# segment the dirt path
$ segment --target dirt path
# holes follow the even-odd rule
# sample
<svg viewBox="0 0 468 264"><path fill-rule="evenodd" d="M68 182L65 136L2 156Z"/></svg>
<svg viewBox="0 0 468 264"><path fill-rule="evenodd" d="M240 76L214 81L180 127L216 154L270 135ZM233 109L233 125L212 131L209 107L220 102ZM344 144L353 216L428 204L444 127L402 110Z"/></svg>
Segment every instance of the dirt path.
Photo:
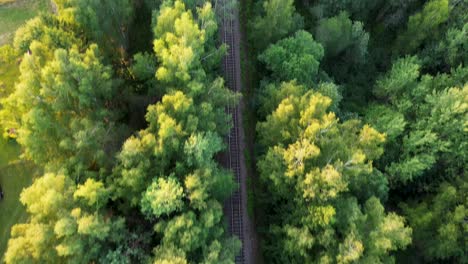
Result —
<svg viewBox="0 0 468 264"><path fill-rule="evenodd" d="M239 189L234 192L232 196L225 204L225 211L229 224L231 234L238 236L242 242L242 250L236 258L236 263L244 263L249 264L254 263L257 258L258 246L256 235L254 222L249 218L247 207L247 177L248 177L244 153L246 149L243 125L243 116L244 100L241 100L240 105L236 107L230 107L226 110L232 115L234 126L227 140L229 149L226 161L226 167L230 168L233 172L235 181L239 184ZM220 29L221 40L229 46L228 54L223 60L223 70L227 86L231 89L238 92L242 90L241 68L240 57L240 49L241 37L239 23L239 14L238 9L233 6L231 0L219 0L217 4L216 8L220 17L222 18ZM237 3L236 7L240 6Z"/></svg>

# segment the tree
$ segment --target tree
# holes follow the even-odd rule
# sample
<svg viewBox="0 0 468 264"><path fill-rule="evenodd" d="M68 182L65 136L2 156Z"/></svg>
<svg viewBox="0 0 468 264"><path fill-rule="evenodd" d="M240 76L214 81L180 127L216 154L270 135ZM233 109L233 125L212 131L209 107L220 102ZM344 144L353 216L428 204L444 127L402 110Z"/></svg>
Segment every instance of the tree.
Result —
<svg viewBox="0 0 468 264"><path fill-rule="evenodd" d="M340 84L342 93L347 105L346 108L351 111L355 111L349 104L363 105L368 98L368 91L365 87L372 77L373 63L369 58L368 49L370 35L364 29L363 23L359 21L352 21L347 12L342 12L338 15L333 17L320 19L316 24L315 29L315 35L317 42L323 46L325 53L321 65L322 71L322 75L331 76L323 80Z"/></svg>
<svg viewBox="0 0 468 264"><path fill-rule="evenodd" d="M433 71L447 71L451 68L455 68L461 65L464 66L468 65L467 47L466 43L468 43L468 24L459 27L455 25L447 29L444 37L439 40L434 40L431 44L426 46L419 54L423 63L424 68ZM454 23L453 22L448 24L450 25Z"/></svg>
<svg viewBox="0 0 468 264"><path fill-rule="evenodd" d="M315 42L311 34L305 31L297 31L293 37L281 40L267 49L259 56L259 60L264 62L269 70L271 70L274 78L284 81L295 80L299 83L310 86L317 82L317 73L318 75L320 61L324 55L324 51L321 45Z"/></svg>
<svg viewBox="0 0 468 264"><path fill-rule="evenodd" d="M295 96L299 97L306 92L306 86L297 84L295 80L290 82L282 82L281 84L273 83L268 83L264 84L258 92L258 113L259 117L264 118L271 113L272 113L282 100L288 96Z"/></svg>
<svg viewBox="0 0 468 264"><path fill-rule="evenodd" d="M135 54L134 59L134 63L131 68L131 71L135 78L139 80L143 80L145 81L151 79L154 75L155 70L156 72L157 64L156 59L152 55L145 52L146 53L139 53Z"/></svg>
<svg viewBox="0 0 468 264"><path fill-rule="evenodd" d="M447 49L447 53L446 57L448 58L448 62L452 67L456 67L460 65L468 66L468 48L466 43L468 43L468 24L466 24L460 29L455 28L449 29L446 35ZM444 49L441 46L440 49Z"/></svg>
<svg viewBox="0 0 468 264"><path fill-rule="evenodd" d="M325 52L326 58L335 58L339 56L345 55L347 61L351 60L356 63L364 62L367 54L367 50L369 39L369 34L365 31L361 22L354 22L349 19L349 15L345 12L341 12L338 16L333 17L320 20L316 30L316 40L323 45Z"/></svg>
<svg viewBox="0 0 468 264"><path fill-rule="evenodd" d="M213 77L206 73L210 66L201 62L213 52L218 52L207 39L213 35L215 30L214 17L209 2L199 9L196 18L180 0L164 5L156 18L154 49L159 63L154 76L166 87L165 94L159 102L149 106L146 116L148 127L126 141L118 157L118 164L115 168L112 182L113 198L124 212L138 210L145 216L145 220L154 227L154 253L153 262L158 263L233 263L236 254L240 247L238 239L229 237L224 230L222 203L230 194L234 187L231 173L219 165L215 160L215 155L224 149L223 137L229 132L231 119L225 112L225 107L236 103L238 96L227 89L222 79Z"/></svg>
<svg viewBox="0 0 468 264"><path fill-rule="evenodd" d="M159 61L160 65L156 72L156 78L163 83L176 86L185 84L193 80L198 80L203 79L207 73L203 71L202 64L205 59L210 59L219 60L224 53L225 48L216 49L213 42L209 41L215 35L217 28L214 13L208 1L202 8L198 9L198 19L194 19L192 12L186 10L184 3L180 1L175 1L174 5L163 6L158 17L154 32L156 38L154 42L154 50ZM211 65L213 62L206 64Z"/></svg>
<svg viewBox="0 0 468 264"><path fill-rule="evenodd" d="M129 69L128 85L142 85L148 93L160 95L157 102L149 106L146 116L148 127L136 133L124 143L121 150L113 160L114 143L120 141L115 129L119 127L118 92L121 82L113 78L113 69L103 63L104 58L93 40L98 42L112 60L117 48L124 52L127 26L131 17L131 1L57 0L58 16L42 16L31 21L17 34L15 41L15 53L24 54L20 68L20 76L14 92L2 102L1 122L19 130L18 141L24 148L26 157L36 162L47 173L22 192L21 199L29 214L27 222L14 226L6 255L6 263L137 263L152 262L159 263L234 263L234 258L240 248L240 241L226 233L223 215L223 203L235 187L231 172L221 166L215 158L225 147L224 139L232 125L231 117L225 113L225 108L236 104L239 96L226 88L223 79L216 76L214 68L226 50L226 46L217 47L217 41L214 37L217 31L216 17L209 2L189 1L187 5L195 11L185 9L183 1L165 1L159 11L154 12L155 54L136 53L135 62Z"/></svg>
<svg viewBox="0 0 468 264"><path fill-rule="evenodd" d="M349 13L353 18L358 19L362 21L367 21L371 18L373 14L377 13L377 8L381 7L384 1L379 0L375 1L367 0L354 1L350 0L319 0L316 6L314 6L315 12L321 14L322 17L332 17L338 15L340 12L345 11Z"/></svg>
<svg viewBox="0 0 468 264"><path fill-rule="evenodd" d="M19 68L16 62L20 56L17 53L14 48L10 45L4 45L0 47L0 63L2 63L2 69L0 72L0 98L4 98L10 95L14 90L14 83L16 79L19 75Z"/></svg>
<svg viewBox="0 0 468 264"><path fill-rule="evenodd" d="M87 177L96 173L107 163L105 150L107 145L111 140L111 130L114 126L115 115L106 106L115 94L116 86L112 76L111 69L101 63L97 45L91 45L84 53L80 53L77 47L67 50L59 49L54 52L39 42L33 42L30 47L32 54L25 55L20 67L21 75L15 91L3 103L5 108L1 111L3 126L18 128L18 141L25 149L25 155L40 165L47 165L53 168L64 168L74 177L78 178L88 173Z"/></svg>
<svg viewBox="0 0 468 264"><path fill-rule="evenodd" d="M466 176L462 175L455 185L445 182L441 184L435 195L425 198L421 201L414 200L406 204L401 205L408 220L414 231L414 242L413 249L422 252L423 258L427 261L451 261L461 263L466 263L466 238L467 234L466 223L466 219L468 212L467 207L466 194L468 185L466 181Z"/></svg>
<svg viewBox="0 0 468 264"><path fill-rule="evenodd" d="M384 209L375 195L384 196L386 182L381 174L373 173L372 162L383 154L381 145L386 137L367 125L361 126L358 120L350 120L340 124L334 114L327 111L331 104L330 99L316 92L310 91L302 95L288 95L281 101L276 109L265 120L257 125L260 144L266 148L266 154L260 158L258 165L262 182L267 189L268 197L263 201L269 213L267 217L269 228L266 234L266 255L268 260L274 262L291 262L304 263L319 261L347 263L352 261L379 262L390 259L389 252L400 248L404 248L410 243L411 229L405 226L403 218L393 213L385 214ZM365 188L373 181L373 188ZM365 203L363 211L360 206Z"/></svg>
<svg viewBox="0 0 468 264"><path fill-rule="evenodd" d="M53 0L58 8L58 18L69 23L76 23L81 29L85 31L90 38L100 45L100 47L110 52L120 49L122 53L128 45L127 41L128 27L132 18L133 12L133 7L131 1L127 0L106 0L102 1L90 0ZM112 55L112 53L107 54Z"/></svg>
<svg viewBox="0 0 468 264"><path fill-rule="evenodd" d="M389 72L377 81L374 91L375 95L390 100L388 105L374 105L368 109L367 120L373 124L381 131L387 133L390 139L387 153L380 164L386 164L385 170L394 185L404 185L413 184L424 190L441 182L443 178L455 177L464 170L462 164L466 163L466 143L464 139L467 107L462 103L466 100L466 85L462 88L455 88L463 84L466 77L466 69L461 68L450 75L441 75L434 77L427 75L420 77L420 66L418 60L414 57L408 57L396 61Z"/></svg>
<svg viewBox="0 0 468 264"><path fill-rule="evenodd" d="M203 105L195 105L192 99L185 96L179 91L172 95L166 95L160 103L150 107L147 116L149 123L148 128L140 132L138 137L129 138L119 155L119 165L115 172L116 177L115 190L116 197L126 202L130 207L137 206L151 219L157 219L155 231L163 237L156 251L156 261L162 261L167 252L180 252L180 258L199 259L203 256L216 253L203 246L221 242L223 252L218 257L228 258L234 255L239 246L238 242L233 242L225 237L222 226L222 209L221 204L234 187L231 174L220 167L214 160L214 155L224 148L222 141L214 126L212 113L204 115ZM173 227L175 234L169 233ZM214 218L208 214L216 214ZM208 225L207 220L213 221ZM171 259L175 256L171 253Z"/></svg>
<svg viewBox="0 0 468 264"><path fill-rule="evenodd" d="M117 244L121 239L120 233L123 228L123 221L119 218L104 216L104 208L108 200L108 192L101 182L89 179L85 184L76 186L68 176L49 173L38 179L29 187L21 193L21 202L25 205L30 217L27 223L15 225L12 229L12 237L8 244L8 249L5 255L6 263L31 262L58 262L81 263L96 260L105 252L105 248Z"/></svg>
<svg viewBox="0 0 468 264"><path fill-rule="evenodd" d="M176 179L172 178L168 178L167 180L163 178L160 178L154 181L144 194L141 202L142 206L142 211L158 217L162 215L168 215L172 213L181 209L183 205L183 188L179 184Z"/></svg>
<svg viewBox="0 0 468 264"><path fill-rule="evenodd" d="M18 54L22 55L30 50L30 47L33 41L40 42L52 52L56 49L60 48L65 49L70 49L73 45L82 46L83 39L80 38L76 26L72 21L68 23L61 21L58 17L50 15L42 15L30 20L23 26L18 29L15 35L14 42L14 47Z"/></svg>
<svg viewBox="0 0 468 264"><path fill-rule="evenodd" d="M312 14L319 19L335 16L344 11L348 13L352 19L358 20L364 22L367 28L377 29L373 33L389 35L390 33L393 40L394 36L392 31L400 28L405 25L414 9L419 8L420 2L416 0L397 0L393 1L371 0L362 0L358 1L346 0L321 0L317 1L313 1L315 5L310 9ZM379 42L387 38L384 36L384 39L380 39ZM384 32L380 30L385 29Z"/></svg>
<svg viewBox="0 0 468 264"><path fill-rule="evenodd" d="M263 3L263 14L255 18L254 18L252 27L253 29L253 38L256 44L257 50L262 50L272 43L276 42L294 32L302 27L302 17L295 12L294 1L292 0L265 0Z"/></svg>
<svg viewBox="0 0 468 264"><path fill-rule="evenodd" d="M439 37L441 25L446 22L449 17L449 0L432 0L425 4L422 11L417 13L410 17L408 23L406 31L401 34L397 41L398 47L402 52L407 53L413 52L415 50L428 38L435 38Z"/></svg>

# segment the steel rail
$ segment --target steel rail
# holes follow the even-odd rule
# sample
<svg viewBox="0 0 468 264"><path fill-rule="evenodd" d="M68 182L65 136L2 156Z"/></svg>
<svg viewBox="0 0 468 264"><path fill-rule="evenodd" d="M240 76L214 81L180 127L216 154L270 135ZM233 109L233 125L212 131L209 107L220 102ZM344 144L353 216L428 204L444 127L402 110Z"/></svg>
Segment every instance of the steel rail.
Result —
<svg viewBox="0 0 468 264"><path fill-rule="evenodd" d="M238 184L238 189L234 191L229 200L231 213L230 232L241 240L242 244L244 245L243 222L242 219L243 215L241 186L241 179L239 143L239 125L238 114L239 108L231 102L227 107L226 111L232 118L232 129L227 137L228 149L228 165L234 175L234 181ZM221 23L222 37L222 42L228 45L228 53L223 59L223 70L227 86L232 90L236 92L240 92L236 74L237 74L235 39L235 12L234 8L228 6L227 0L221 0L220 3L222 6L222 19ZM244 247L243 245L240 252L235 258L235 262L239 264L245 263L244 254Z"/></svg>

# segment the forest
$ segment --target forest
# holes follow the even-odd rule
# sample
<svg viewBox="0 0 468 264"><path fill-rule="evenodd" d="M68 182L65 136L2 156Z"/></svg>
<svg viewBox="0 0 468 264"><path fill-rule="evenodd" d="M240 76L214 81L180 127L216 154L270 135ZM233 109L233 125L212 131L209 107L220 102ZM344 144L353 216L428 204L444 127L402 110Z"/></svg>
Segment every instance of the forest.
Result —
<svg viewBox="0 0 468 264"><path fill-rule="evenodd" d="M11 32L0 37L0 161L0 263L75 263L234 264L244 245L243 240L230 232L224 204L239 187L232 172L222 161L229 147L226 141L235 123L226 108L240 106L244 121L239 125L245 135L244 161L247 170L248 208L243 209L253 219L255 238L255 263L468 263L468 0L60 0L38 1L36 13L26 14L22 22L8 24ZM223 58L234 48L240 49L242 91L231 90L223 75ZM220 36L224 20L219 11L223 5L238 12L240 47L229 47ZM30 0L0 0L0 15L7 14L6 9ZM14 195L9 186L19 190Z"/></svg>

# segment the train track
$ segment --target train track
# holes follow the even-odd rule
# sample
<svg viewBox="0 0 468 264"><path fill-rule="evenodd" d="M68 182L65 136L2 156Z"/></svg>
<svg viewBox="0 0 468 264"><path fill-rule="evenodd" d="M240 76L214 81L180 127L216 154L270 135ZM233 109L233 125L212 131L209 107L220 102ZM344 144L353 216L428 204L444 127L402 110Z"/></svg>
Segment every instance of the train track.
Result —
<svg viewBox="0 0 468 264"><path fill-rule="evenodd" d="M228 150L227 164L233 173L234 177L234 181L238 184L239 188L235 190L229 200L228 208L230 208L230 233L238 237L242 243L242 249L236 257L235 262L239 264L245 263L244 248L244 235L242 199L243 195L240 187L242 183L241 178L240 156L239 117L239 106L232 104L227 107L226 112L232 116L233 126L227 138ZM232 0L221 0L219 9L221 20L221 34L222 42L228 45L228 53L223 59L223 70L226 83L229 88L234 91L240 92L240 74L238 71L239 59L238 48L236 44L237 31L236 24L237 15L234 13L238 11L227 3Z"/></svg>

